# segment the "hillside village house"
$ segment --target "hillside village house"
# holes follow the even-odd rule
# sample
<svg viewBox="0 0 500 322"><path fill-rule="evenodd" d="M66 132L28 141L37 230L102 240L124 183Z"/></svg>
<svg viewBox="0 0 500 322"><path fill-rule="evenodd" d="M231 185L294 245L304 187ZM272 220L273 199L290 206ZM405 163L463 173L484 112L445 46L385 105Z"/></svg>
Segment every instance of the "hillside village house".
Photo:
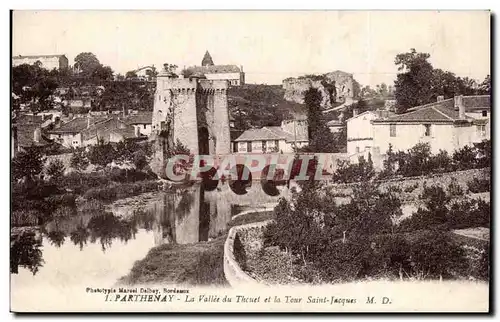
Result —
<svg viewBox="0 0 500 322"><path fill-rule="evenodd" d="M45 147L54 144L51 140L46 137L43 132L43 126L46 121L43 116L27 115L19 115L12 120L11 143L11 157L13 157L19 152L26 151L32 147Z"/></svg>
<svg viewBox="0 0 500 322"><path fill-rule="evenodd" d="M371 121L379 117L378 113L374 111L367 111L357 115L357 110L353 110L353 117L347 120L347 154L352 155L362 152L366 150L370 150L373 145L373 131Z"/></svg>
<svg viewBox="0 0 500 322"><path fill-rule="evenodd" d="M234 141L236 145L236 153L271 153L275 152L286 153L290 153L294 151L294 147L300 148L308 145L308 126L306 120L286 120L282 122L281 126L271 126L255 129L250 129L245 131Z"/></svg>
<svg viewBox="0 0 500 322"><path fill-rule="evenodd" d="M60 70L61 69L67 69L69 65L68 64L68 58L64 55L41 55L25 56L20 55L12 57L12 67L18 66L24 64L32 65L36 63L36 62L40 62L42 67L49 70L56 69Z"/></svg>
<svg viewBox="0 0 500 322"><path fill-rule="evenodd" d="M336 133L340 132L344 128L344 124L339 120L332 120L328 122L327 121L326 125L329 129L331 133Z"/></svg>
<svg viewBox="0 0 500 322"><path fill-rule="evenodd" d="M134 114L129 115L125 118L126 122L134 127L134 131L138 134L137 136L143 135L148 136L151 134L152 130L152 112L147 112L149 111L143 112L142 111Z"/></svg>
<svg viewBox="0 0 500 322"><path fill-rule="evenodd" d="M230 85L235 86L239 86L245 84L245 74L243 71L243 66L239 67L235 65L215 65L209 52L207 50L202 60L201 66L193 66L186 69L192 74L201 74L205 76L209 80L228 80Z"/></svg>
<svg viewBox="0 0 500 322"><path fill-rule="evenodd" d="M413 108L409 112L389 117L381 117L373 119L371 128L373 140L372 146L383 154L388 150L391 143L394 150L407 150L419 143L429 143L433 153L438 153L440 149L452 153L457 149L480 142L486 139L490 139L490 124L491 104L489 95L477 96L459 96L445 100L440 96L436 102Z"/></svg>
<svg viewBox="0 0 500 322"><path fill-rule="evenodd" d="M87 117L77 117L48 132L49 138L54 141L63 145L64 147L71 148L83 147L96 144L101 138L105 142L109 142L116 143L122 141L133 139L137 139L143 137L142 133L138 132L134 126L118 116L114 115L107 115L91 117L90 113Z"/></svg>

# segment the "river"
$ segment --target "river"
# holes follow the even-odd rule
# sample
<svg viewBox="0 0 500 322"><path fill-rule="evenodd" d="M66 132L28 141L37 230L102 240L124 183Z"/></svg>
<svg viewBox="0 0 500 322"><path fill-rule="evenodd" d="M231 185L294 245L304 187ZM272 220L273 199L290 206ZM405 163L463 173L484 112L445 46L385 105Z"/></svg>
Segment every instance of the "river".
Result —
<svg viewBox="0 0 500 322"><path fill-rule="evenodd" d="M265 193L259 184L246 189L246 193L236 194L227 185L222 183L215 189L206 192L200 185L175 190L150 193L118 201L106 207L105 211L94 213L79 212L74 216L56 219L40 227L29 229L11 242L11 293L12 303L27 303L29 298L42 298L48 292L58 289L93 286L104 287L113 285L121 277L128 274L135 261L143 259L150 249L161 244L170 243L184 244L204 242L220 236L227 230L227 225L233 216L242 211L252 209L258 210L275 205L281 195L287 196L289 193L287 188L279 188L280 193L272 196Z"/></svg>

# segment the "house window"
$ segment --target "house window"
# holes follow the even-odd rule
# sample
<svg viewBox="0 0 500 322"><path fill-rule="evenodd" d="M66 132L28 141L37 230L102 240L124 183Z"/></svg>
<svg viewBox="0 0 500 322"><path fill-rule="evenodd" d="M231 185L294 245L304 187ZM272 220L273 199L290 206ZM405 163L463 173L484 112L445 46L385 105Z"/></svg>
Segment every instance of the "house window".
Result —
<svg viewBox="0 0 500 322"><path fill-rule="evenodd" d="M390 137L396 137L396 124L390 124Z"/></svg>
<svg viewBox="0 0 500 322"><path fill-rule="evenodd" d="M357 154L358 153L360 152L360 147L358 146L357 145L355 150Z"/></svg>
<svg viewBox="0 0 500 322"><path fill-rule="evenodd" d="M240 142L238 143L239 147L239 151L244 152L248 151L247 150L247 143L245 142Z"/></svg>
<svg viewBox="0 0 500 322"><path fill-rule="evenodd" d="M266 152L267 144L267 142L266 141L262 141L262 151L265 152Z"/></svg>
<svg viewBox="0 0 500 322"><path fill-rule="evenodd" d="M486 126L484 125L477 125L476 128L479 136L485 136L486 132Z"/></svg>
<svg viewBox="0 0 500 322"><path fill-rule="evenodd" d="M276 148L280 147L279 146L279 142L280 141L276 140L274 142Z"/></svg>
<svg viewBox="0 0 500 322"><path fill-rule="evenodd" d="M146 124L145 125L144 123L143 128L146 129Z"/></svg>
<svg viewBox="0 0 500 322"><path fill-rule="evenodd" d="M247 142L247 152L252 152L252 142L248 141L250 142Z"/></svg>
<svg viewBox="0 0 500 322"><path fill-rule="evenodd" d="M425 132L424 131L424 136L428 136L427 137L431 136L431 124L424 124Z"/></svg>
<svg viewBox="0 0 500 322"><path fill-rule="evenodd" d="M485 110L483 111L482 112L482 117L487 117L487 111Z"/></svg>

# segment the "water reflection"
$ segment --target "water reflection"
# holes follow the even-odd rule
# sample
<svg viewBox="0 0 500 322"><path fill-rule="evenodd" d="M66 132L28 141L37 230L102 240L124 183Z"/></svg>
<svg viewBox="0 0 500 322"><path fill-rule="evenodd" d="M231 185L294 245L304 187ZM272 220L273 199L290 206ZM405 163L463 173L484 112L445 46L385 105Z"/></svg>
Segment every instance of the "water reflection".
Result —
<svg viewBox="0 0 500 322"><path fill-rule="evenodd" d="M87 256L87 249L93 244L99 245L103 253L114 252L114 242L122 246L117 249L127 249L127 242L135 239L138 233L151 236L151 245L142 247L148 249L156 245L167 244L184 244L210 240L219 236L225 232L237 205L240 210L246 207L258 206L271 202L276 202L278 197L266 194L259 185L255 185L244 195L236 195L228 183L222 183L216 190L206 191L201 184L171 192L160 192L147 199L141 196L105 210L102 205L89 203L79 208L75 215L67 216L58 216L52 221L39 228L38 234L28 230L11 234L11 273L18 273L19 266L26 268L35 275L42 266L44 247L74 249L72 256ZM52 260L51 267L60 267L55 261L66 260L58 257ZM91 254L87 260L92 261ZM95 262L96 268L101 264Z"/></svg>
<svg viewBox="0 0 500 322"><path fill-rule="evenodd" d="M26 268L34 275L36 274L43 263L41 247L42 245L42 240L40 235L35 231L30 230L13 233L11 233L10 262L10 272L16 274L18 273L19 266Z"/></svg>

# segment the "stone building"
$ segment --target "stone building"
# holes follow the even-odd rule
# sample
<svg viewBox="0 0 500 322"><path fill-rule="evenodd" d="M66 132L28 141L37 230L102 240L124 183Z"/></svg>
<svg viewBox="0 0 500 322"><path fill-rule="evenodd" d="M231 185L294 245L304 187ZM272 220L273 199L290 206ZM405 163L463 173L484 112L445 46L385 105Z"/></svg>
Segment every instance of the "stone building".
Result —
<svg viewBox="0 0 500 322"><path fill-rule="evenodd" d="M268 126L260 128L245 130L235 141L237 153L290 153L294 151L294 148L300 148L309 144L308 137L308 129L307 120L283 120L281 126Z"/></svg>
<svg viewBox="0 0 500 322"><path fill-rule="evenodd" d="M49 70L56 69L61 70L59 69L64 69L68 68L68 58L64 55L41 55L25 56L20 55L12 57L12 67L24 64L32 65L39 61L42 67Z"/></svg>
<svg viewBox="0 0 500 322"><path fill-rule="evenodd" d="M418 143L429 143L433 153L437 153L442 150L452 153L457 149L485 140L490 139L491 127L490 123L491 113L490 95L474 96L459 96L445 100L440 96L436 102L412 108L406 113L386 118L379 118L372 120L373 147L379 149L381 153L386 153L390 143L394 150L408 150Z"/></svg>
<svg viewBox="0 0 500 322"><path fill-rule="evenodd" d="M179 78L171 72L163 71L157 77L157 83L152 120L152 133L150 138L156 141L155 155L152 164L153 169L160 174L164 171L166 146L172 146L174 142L180 141L184 145L195 155L199 154L204 155L213 154L222 155L231 153L229 114L227 98L228 80L207 80L203 74L195 74L188 78Z"/></svg>
<svg viewBox="0 0 500 322"><path fill-rule="evenodd" d="M339 70L321 75L313 75L303 76L296 78L291 77L283 80L283 89L285 90L284 99L295 103L304 104L304 100L305 94L310 88L314 88L318 89L322 96L321 105L322 109L328 109L333 107L335 103L343 103L357 97L356 82L351 74ZM336 94L334 97L329 91L329 87L334 86Z"/></svg>
<svg viewBox="0 0 500 322"><path fill-rule="evenodd" d="M206 79L211 80L227 80L231 86L239 86L245 84L245 74L242 66L239 67L235 65L215 65L211 56L207 50L202 60L201 66L193 66L186 69L189 74L201 74L205 75Z"/></svg>

